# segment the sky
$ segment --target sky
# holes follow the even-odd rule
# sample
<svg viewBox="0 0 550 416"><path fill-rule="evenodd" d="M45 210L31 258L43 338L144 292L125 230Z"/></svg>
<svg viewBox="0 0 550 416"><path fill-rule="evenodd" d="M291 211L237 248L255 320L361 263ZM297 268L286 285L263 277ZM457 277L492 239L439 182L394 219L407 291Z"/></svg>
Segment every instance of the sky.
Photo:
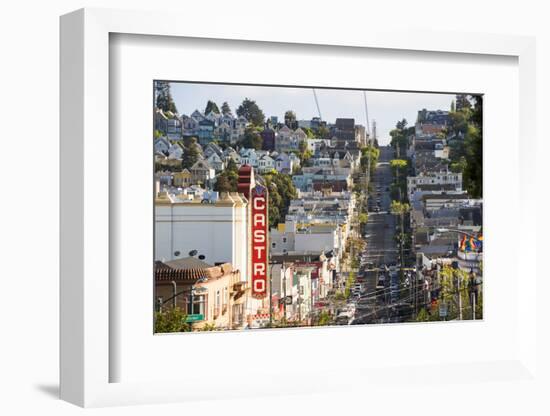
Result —
<svg viewBox="0 0 550 416"><path fill-rule="evenodd" d="M277 116L280 122L284 121L284 112L292 109L296 114L298 120L308 120L319 115L315 103L312 88L255 86L212 84L205 84L173 82L170 88L179 114L189 115L196 109L204 111L207 101L212 100L221 108L222 102L227 101L234 114L245 97L255 101L267 117ZM382 145L390 143L389 131L394 128L397 121L405 118L412 126L416 120L417 112L425 108L429 110L449 110L455 96L451 94L392 92L386 91L366 91L369 121L376 120L378 141ZM316 89L322 119L333 124L336 118L354 118L357 124L367 125L362 91L356 90L326 89Z"/></svg>

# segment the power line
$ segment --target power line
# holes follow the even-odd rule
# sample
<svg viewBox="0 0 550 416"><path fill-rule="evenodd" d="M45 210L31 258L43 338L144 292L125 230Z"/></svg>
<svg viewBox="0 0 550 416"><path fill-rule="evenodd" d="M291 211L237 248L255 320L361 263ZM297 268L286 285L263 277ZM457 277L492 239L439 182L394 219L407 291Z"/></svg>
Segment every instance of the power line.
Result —
<svg viewBox="0 0 550 416"><path fill-rule="evenodd" d="M366 127L367 133L370 137L370 124L368 110L367 99L366 95L366 91L363 91L364 104L366 119Z"/></svg>
<svg viewBox="0 0 550 416"><path fill-rule="evenodd" d="M312 89L315 101L319 116L320 120L322 120L322 117L319 104L317 95L315 89Z"/></svg>

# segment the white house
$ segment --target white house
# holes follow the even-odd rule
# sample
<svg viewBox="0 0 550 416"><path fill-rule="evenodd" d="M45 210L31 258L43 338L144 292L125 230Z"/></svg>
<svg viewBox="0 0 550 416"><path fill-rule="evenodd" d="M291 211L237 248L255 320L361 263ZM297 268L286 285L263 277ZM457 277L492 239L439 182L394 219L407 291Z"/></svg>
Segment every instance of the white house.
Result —
<svg viewBox="0 0 550 416"><path fill-rule="evenodd" d="M209 164L216 172L220 172L225 168L225 164L223 159L216 153L214 151L207 159L207 160Z"/></svg>
<svg viewBox="0 0 550 416"><path fill-rule="evenodd" d="M416 190L435 191L439 190L446 191L462 192L462 173L448 172L445 171L441 172L435 172L421 173L416 176L411 176L407 177L407 191L410 199Z"/></svg>
<svg viewBox="0 0 550 416"><path fill-rule="evenodd" d="M226 164L228 163L229 159L233 160L237 166L241 166L241 158L239 154L231 147L228 147L224 150L222 158L223 157Z"/></svg>
<svg viewBox="0 0 550 416"><path fill-rule="evenodd" d="M205 118L204 114L202 114L199 110L195 110L191 115L191 117L197 121L197 123L204 120Z"/></svg>
<svg viewBox="0 0 550 416"><path fill-rule="evenodd" d="M193 117L189 117L184 115L182 118L183 134L188 136L192 135L197 134L199 126L199 121Z"/></svg>
<svg viewBox="0 0 550 416"><path fill-rule="evenodd" d="M280 153L275 160L274 165L275 170L280 173L284 173L291 174L295 165L293 161L287 153Z"/></svg>
<svg viewBox="0 0 550 416"><path fill-rule="evenodd" d="M171 146L171 144L167 138L165 137L158 137L154 142L154 148L155 152L160 152L164 153L168 152Z"/></svg>
<svg viewBox="0 0 550 416"><path fill-rule="evenodd" d="M221 149L216 143L212 142L210 142L205 146L204 151L204 158L208 158L214 153L221 157L223 155L223 151Z"/></svg>
<svg viewBox="0 0 550 416"><path fill-rule="evenodd" d="M265 173L270 171L274 169L275 163L275 161L267 154L263 154L258 160L258 164L257 168L260 173Z"/></svg>
<svg viewBox="0 0 550 416"><path fill-rule="evenodd" d="M256 152L255 149L249 148L244 148L240 150L241 163L239 164L244 165L248 165L253 167L257 167L258 165L258 157Z"/></svg>
<svg viewBox="0 0 550 416"><path fill-rule="evenodd" d="M168 153L169 153L168 158L171 159L182 159L183 153L183 148L178 144L174 144L169 148Z"/></svg>

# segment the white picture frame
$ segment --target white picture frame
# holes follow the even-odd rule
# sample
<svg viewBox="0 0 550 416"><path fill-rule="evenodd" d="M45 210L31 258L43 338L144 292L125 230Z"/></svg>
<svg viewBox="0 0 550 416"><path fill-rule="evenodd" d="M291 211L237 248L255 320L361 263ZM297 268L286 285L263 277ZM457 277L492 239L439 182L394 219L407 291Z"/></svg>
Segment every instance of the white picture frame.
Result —
<svg viewBox="0 0 550 416"><path fill-rule="evenodd" d="M405 384L413 385L416 376L404 376L433 370L433 364L420 365L416 368L369 367L334 369L324 372L336 382L326 385L314 373L299 383L288 382L284 373L268 372L269 381L262 385L252 383L242 390L232 387L223 389L223 382L206 391L193 387L187 382L140 381L136 382L112 382L111 366L122 358L111 348L110 311L114 308L109 277L113 267L109 257L111 240L110 174L113 162L109 156L110 36L116 34L271 42L277 42L284 50L285 44L312 45L329 45L333 47L433 53L504 56L518 59L519 77L519 139L531 145L530 153L535 145L535 43L533 38L512 36L465 33L425 33L418 31L399 32L349 28L335 33L313 28L306 32L290 27L281 32L267 26L246 35L235 34L228 23L207 27L192 19L181 25L182 16L173 13L124 11L100 9L83 9L61 17L61 285L60 398L84 407L129 404L169 402L213 398L279 394L285 392L303 393L341 391L348 388L357 371L363 371L365 384L384 377L404 377ZM536 315L536 288L537 273L533 259L536 246L536 216L528 212L536 191L529 177L529 156L525 150L519 149L519 188L512 191L521 198L517 206L522 214L518 220L524 232L516 264L523 264L522 283L517 289L517 309L514 317L519 322L513 352L505 359L468 363L451 360L437 364L437 371L452 371L456 379L474 383L484 380L536 381L537 326L532 317ZM246 334L246 338L262 336L263 342L273 341L278 332L266 331L259 334ZM329 333L311 332L308 337L321 338ZM204 334L200 337L220 336L228 338L226 334ZM273 386L286 385L278 392ZM242 371L251 370L249 364Z"/></svg>

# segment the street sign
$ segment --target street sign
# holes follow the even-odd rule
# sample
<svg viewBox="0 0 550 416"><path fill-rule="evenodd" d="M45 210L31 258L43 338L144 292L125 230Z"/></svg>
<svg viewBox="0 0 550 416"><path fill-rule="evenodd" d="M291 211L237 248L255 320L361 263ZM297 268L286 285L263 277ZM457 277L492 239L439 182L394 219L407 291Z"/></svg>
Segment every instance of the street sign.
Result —
<svg viewBox="0 0 550 416"><path fill-rule="evenodd" d="M204 315L202 314L191 314L186 316L186 322L193 322L200 321L204 320Z"/></svg>

